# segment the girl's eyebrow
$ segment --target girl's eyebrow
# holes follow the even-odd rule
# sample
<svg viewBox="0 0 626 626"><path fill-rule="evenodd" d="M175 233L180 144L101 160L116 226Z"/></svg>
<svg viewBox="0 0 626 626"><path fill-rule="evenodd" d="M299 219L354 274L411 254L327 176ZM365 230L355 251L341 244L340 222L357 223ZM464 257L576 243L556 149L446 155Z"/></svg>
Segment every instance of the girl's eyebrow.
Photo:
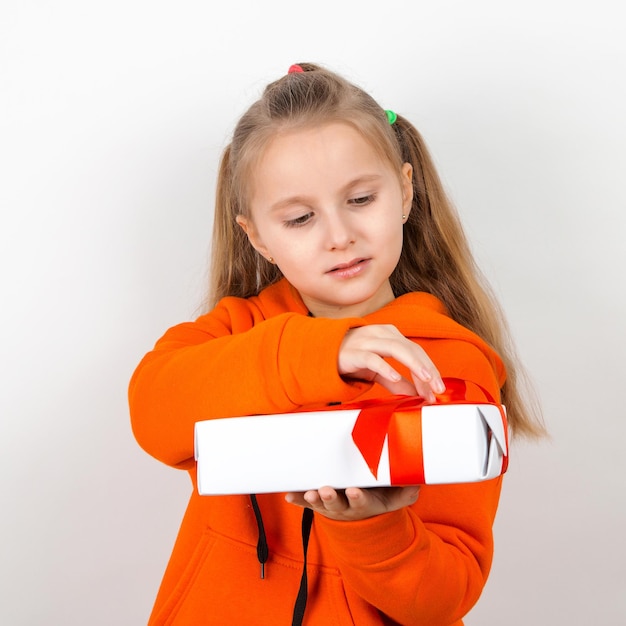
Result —
<svg viewBox="0 0 626 626"><path fill-rule="evenodd" d="M274 211L289 207L289 206L301 204L310 205L312 200L309 196L298 194L287 197L276 202L270 206L270 210ZM374 182L375 182L383 177L379 174L364 174L366 175L361 175L350 181L341 188L340 192L345 193L360 184Z"/></svg>
<svg viewBox="0 0 626 626"><path fill-rule="evenodd" d="M368 174L362 175L356 178L348 183L343 187L343 191L346 191L362 183L374 182L382 178L381 174L377 174L371 173L373 174Z"/></svg>
<svg viewBox="0 0 626 626"><path fill-rule="evenodd" d="M306 205L310 204L311 200L307 196L299 195L295 195L283 199L278 201L270 206L270 211L276 211L295 205Z"/></svg>

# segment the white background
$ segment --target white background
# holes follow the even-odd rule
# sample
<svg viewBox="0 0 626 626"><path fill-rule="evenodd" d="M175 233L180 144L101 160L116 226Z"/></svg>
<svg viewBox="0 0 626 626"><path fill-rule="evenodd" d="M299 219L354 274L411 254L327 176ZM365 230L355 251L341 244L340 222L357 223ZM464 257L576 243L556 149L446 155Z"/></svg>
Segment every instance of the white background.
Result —
<svg viewBox="0 0 626 626"><path fill-rule="evenodd" d="M626 39L617 1L394 1L244 2L113 0L107 2L4 0L0 8L0 355L0 623L12 626L48 624L104 626L145 624L191 488L187 476L157 463L137 446L130 431L126 400L127 381L140 358L168 327L200 313L207 268L216 162L237 118L266 84L298 61L321 61L370 91L382 105L408 116L423 131L448 189L460 211L477 256L505 306L522 355L536 383L552 435L550 443L516 445L496 525L496 553L491 577L480 603L467 620L469 626L626 624L625 468L626 422L624 413L626 170Z"/></svg>

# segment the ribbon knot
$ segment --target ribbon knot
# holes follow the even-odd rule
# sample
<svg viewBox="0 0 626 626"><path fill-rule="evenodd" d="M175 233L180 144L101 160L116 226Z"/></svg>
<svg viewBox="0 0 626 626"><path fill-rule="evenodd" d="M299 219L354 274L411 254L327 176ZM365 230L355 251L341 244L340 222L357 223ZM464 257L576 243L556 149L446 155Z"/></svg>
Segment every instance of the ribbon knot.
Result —
<svg viewBox="0 0 626 626"><path fill-rule="evenodd" d="M394 396L390 398L365 401L354 406L361 409L352 431L352 439L361 453L374 477L378 478L378 470L385 440L387 439L389 452L391 485L412 485L425 483L422 449L421 408L427 404L422 398L411 396ZM456 403L467 403L467 385L464 380L448 378L443 380L447 391L437 396L437 404ZM492 404L494 400L486 390L479 388ZM344 405L340 408L352 408Z"/></svg>

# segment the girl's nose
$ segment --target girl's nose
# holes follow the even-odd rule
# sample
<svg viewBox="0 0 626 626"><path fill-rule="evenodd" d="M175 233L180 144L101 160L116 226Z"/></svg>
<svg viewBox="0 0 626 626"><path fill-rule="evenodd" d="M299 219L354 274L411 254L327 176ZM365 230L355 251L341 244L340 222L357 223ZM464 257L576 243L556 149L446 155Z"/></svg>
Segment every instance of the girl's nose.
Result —
<svg viewBox="0 0 626 626"><path fill-rule="evenodd" d="M348 220L337 215L328 217L327 242L328 248L331 250L339 249L339 250L347 248L355 242L355 236Z"/></svg>

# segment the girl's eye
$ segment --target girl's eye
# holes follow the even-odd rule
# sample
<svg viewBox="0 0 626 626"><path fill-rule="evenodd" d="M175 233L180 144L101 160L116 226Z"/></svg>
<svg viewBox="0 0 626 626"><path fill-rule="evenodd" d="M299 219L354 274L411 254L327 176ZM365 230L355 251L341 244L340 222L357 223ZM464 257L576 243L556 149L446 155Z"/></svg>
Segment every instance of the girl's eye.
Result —
<svg viewBox="0 0 626 626"><path fill-rule="evenodd" d="M362 196L350 199L349 203L356 206L361 206L366 205L374 201L375 197L375 194L369 194L371 195Z"/></svg>
<svg viewBox="0 0 626 626"><path fill-rule="evenodd" d="M305 225L312 217L314 213L310 212L297 218L285 221L284 223L286 227L297 227Z"/></svg>

